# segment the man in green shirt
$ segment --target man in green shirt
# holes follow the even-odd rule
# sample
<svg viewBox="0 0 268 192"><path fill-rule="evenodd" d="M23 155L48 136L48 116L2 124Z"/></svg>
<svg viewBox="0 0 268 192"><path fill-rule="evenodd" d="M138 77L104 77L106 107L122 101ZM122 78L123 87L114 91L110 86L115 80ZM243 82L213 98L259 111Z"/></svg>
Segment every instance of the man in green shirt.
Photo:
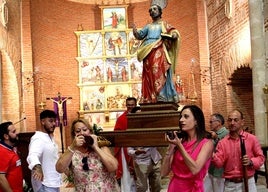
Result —
<svg viewBox="0 0 268 192"><path fill-rule="evenodd" d="M224 178L222 178L223 170L223 168L217 168L212 164L211 164L208 171L208 175L206 176L204 184L205 192L223 192L224 190ZM219 140L229 133L229 132L224 126L224 119L222 115L218 113L211 114L210 123L212 138L214 139L214 143L215 149Z"/></svg>

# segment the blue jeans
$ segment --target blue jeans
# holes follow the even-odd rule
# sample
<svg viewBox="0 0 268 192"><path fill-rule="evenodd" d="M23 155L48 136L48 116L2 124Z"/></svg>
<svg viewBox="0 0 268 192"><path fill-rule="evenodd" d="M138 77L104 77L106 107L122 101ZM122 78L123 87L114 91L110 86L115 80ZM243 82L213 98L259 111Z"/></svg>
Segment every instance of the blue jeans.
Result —
<svg viewBox="0 0 268 192"><path fill-rule="evenodd" d="M58 192L61 190L58 188L52 187L48 187L42 184L41 188L36 192Z"/></svg>

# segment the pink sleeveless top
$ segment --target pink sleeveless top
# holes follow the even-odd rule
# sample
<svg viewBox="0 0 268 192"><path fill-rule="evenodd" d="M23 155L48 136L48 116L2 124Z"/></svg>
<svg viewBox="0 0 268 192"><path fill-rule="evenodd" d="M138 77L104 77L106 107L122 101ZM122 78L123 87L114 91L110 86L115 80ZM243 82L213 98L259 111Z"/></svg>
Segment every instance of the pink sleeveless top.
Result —
<svg viewBox="0 0 268 192"><path fill-rule="evenodd" d="M168 191L169 192L175 192L179 191L188 192L202 192L204 191L203 180L207 173L211 158L208 160L200 171L200 172L195 175L192 174L190 170L185 163L183 158L179 150L175 151L173 159L171 168L173 173L173 176L169 184ZM188 142L187 141L183 143L183 145L188 154L195 160L196 160L198 155L201 150L203 145L210 140L208 139L202 139L198 144L198 145L195 144L196 140Z"/></svg>

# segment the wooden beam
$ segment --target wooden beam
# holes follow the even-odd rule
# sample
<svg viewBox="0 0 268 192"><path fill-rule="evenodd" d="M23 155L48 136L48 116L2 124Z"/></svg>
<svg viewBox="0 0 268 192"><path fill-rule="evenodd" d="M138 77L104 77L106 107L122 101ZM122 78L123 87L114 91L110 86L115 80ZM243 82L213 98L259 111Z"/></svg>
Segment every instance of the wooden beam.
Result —
<svg viewBox="0 0 268 192"><path fill-rule="evenodd" d="M169 142L165 141L165 133L168 131L176 130L176 131L180 129L177 127L170 127L168 128L164 127L162 128L156 128L158 129L152 128L148 128L144 129L144 128L129 129L125 131L108 131L100 132L99 135L105 138L111 142L111 146L126 147L148 146L167 146Z"/></svg>

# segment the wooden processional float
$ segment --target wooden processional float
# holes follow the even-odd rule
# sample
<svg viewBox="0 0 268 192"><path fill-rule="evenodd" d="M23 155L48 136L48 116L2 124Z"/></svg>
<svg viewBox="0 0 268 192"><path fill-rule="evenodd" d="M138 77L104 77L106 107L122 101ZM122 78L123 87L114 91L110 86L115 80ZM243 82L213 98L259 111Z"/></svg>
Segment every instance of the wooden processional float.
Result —
<svg viewBox="0 0 268 192"><path fill-rule="evenodd" d="M171 102L162 102L160 103L148 103L140 104L141 110L140 112L132 113L127 115L128 123L128 129L124 131L107 131L99 132L99 136L103 137L111 142L110 146L134 147L137 146L166 146L169 144L165 139L165 133L168 131L179 130L179 116L180 112L178 110L179 106L175 103Z"/></svg>
<svg viewBox="0 0 268 192"><path fill-rule="evenodd" d="M179 128L179 116L178 105L174 103L155 103L151 104L140 104L141 111L127 115L128 121L128 129L125 131L102 131L97 135L101 138L97 140L106 144L108 140L108 146L112 147L117 146L127 147L130 146L134 147L137 146L156 146L163 147L168 145L168 143L165 139L165 134L167 131L178 130ZM27 183L30 183L31 179L31 174L27 164L26 160L28 153L28 146L30 142L30 138L33 136L34 132L29 132L25 133L19 133L19 140L18 151L20 151L20 157L22 161L23 168L24 178ZM104 140L100 139L103 138Z"/></svg>

